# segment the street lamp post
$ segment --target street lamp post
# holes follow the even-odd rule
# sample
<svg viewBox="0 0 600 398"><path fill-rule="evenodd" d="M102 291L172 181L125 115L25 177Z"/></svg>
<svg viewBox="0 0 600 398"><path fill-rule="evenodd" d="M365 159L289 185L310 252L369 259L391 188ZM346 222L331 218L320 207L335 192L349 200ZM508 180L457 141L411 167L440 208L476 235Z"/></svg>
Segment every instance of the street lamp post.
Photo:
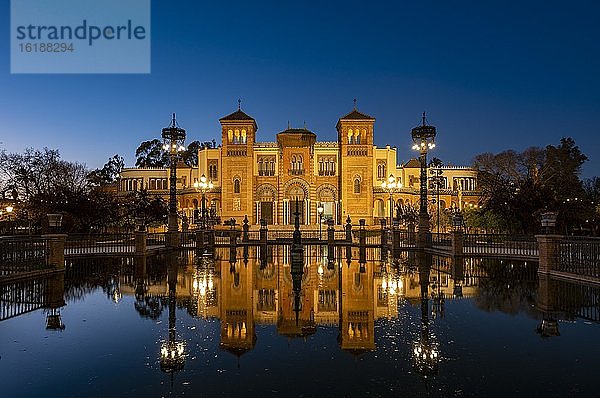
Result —
<svg viewBox="0 0 600 398"><path fill-rule="evenodd" d="M177 190L176 192L177 175L176 170L179 153L185 150L184 142L186 137L186 133L185 129L179 127L176 122L175 113L173 113L171 125L162 129L163 148L169 155L170 166L169 193L168 233L170 246L178 246L178 234L179 230L177 214Z"/></svg>
<svg viewBox="0 0 600 398"><path fill-rule="evenodd" d="M427 236L429 232L429 216L427 206L428 202L427 197L427 154L428 150L435 148L436 127L427 125L425 112L422 117L422 124L412 129L411 133L413 142L413 149L419 151L420 171L420 202L417 247L424 248L427 244Z"/></svg>
<svg viewBox="0 0 600 398"><path fill-rule="evenodd" d="M382 182L381 187L389 193L390 197L390 228L392 228L393 222L393 216L394 202L393 195L398 189L402 188L402 184L396 181L396 178L391 174L386 181Z"/></svg>
<svg viewBox="0 0 600 398"><path fill-rule="evenodd" d="M204 230L207 226L206 202L205 193L213 188L213 184L212 180L208 180L204 174L200 177L200 181L195 181L193 185L196 190L200 190L202 194L201 201L201 226Z"/></svg>
<svg viewBox="0 0 600 398"><path fill-rule="evenodd" d="M318 208L317 206L317 211L319 219L319 240L323 239L322 238L322 223L324 208L322 203L319 203Z"/></svg>

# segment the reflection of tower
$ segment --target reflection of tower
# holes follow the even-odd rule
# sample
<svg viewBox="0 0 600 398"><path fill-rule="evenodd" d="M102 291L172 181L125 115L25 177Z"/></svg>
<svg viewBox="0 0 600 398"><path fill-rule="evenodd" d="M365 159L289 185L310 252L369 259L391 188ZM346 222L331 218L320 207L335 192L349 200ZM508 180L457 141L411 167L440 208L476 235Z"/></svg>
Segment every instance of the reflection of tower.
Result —
<svg viewBox="0 0 600 398"><path fill-rule="evenodd" d="M221 293L221 335L220 348L229 352L237 356L238 358L246 352L252 350L256 342L256 338L254 324L252 300L252 291L253 287L252 280L254 265L254 261L249 261L247 266L241 265L239 261L231 263L232 257L227 260L221 261L221 282L222 286Z"/></svg>
<svg viewBox="0 0 600 398"><path fill-rule="evenodd" d="M293 308L295 313L296 325L298 325L299 314L301 310L301 297L302 279L304 271L304 249L301 242L301 234L299 228L299 217L300 213L298 211L298 200L296 197L296 210L294 213L295 219L294 223L295 229L293 235L293 242L291 250L291 271L293 286L294 301Z"/></svg>
<svg viewBox="0 0 600 398"><path fill-rule="evenodd" d="M439 355L438 346L430 329L429 313L428 308L429 301L428 294L429 276L431 268L430 264L425 253L420 252L418 255L418 263L420 286L421 322L419 339L413 345L413 358L416 371L426 378L435 375L438 370Z"/></svg>
<svg viewBox="0 0 600 398"><path fill-rule="evenodd" d="M375 349L374 330L374 287L373 272L360 272L360 264L356 261L352 261L349 267L341 267L340 278L340 299L339 342L342 349L357 355Z"/></svg>
<svg viewBox="0 0 600 398"><path fill-rule="evenodd" d="M185 342L176 340L176 295L177 275L178 271L177 267L176 254L172 252L166 255L167 263L168 302L169 335L168 340L161 343L160 360L160 365L162 372L171 373L171 376L175 372L183 369L185 362Z"/></svg>

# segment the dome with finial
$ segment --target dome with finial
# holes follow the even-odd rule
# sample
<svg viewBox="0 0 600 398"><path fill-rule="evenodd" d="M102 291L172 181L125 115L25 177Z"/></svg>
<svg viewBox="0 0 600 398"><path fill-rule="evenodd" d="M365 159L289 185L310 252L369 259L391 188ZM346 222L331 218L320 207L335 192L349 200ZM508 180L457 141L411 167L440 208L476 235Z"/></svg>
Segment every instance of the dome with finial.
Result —
<svg viewBox="0 0 600 398"><path fill-rule="evenodd" d="M360 112L357 108L356 99L354 99L354 105L353 110L339 119L336 125L337 129L342 121L373 121L376 119L375 118L367 114Z"/></svg>
<svg viewBox="0 0 600 398"><path fill-rule="evenodd" d="M238 100L238 109L232 113L225 116L219 119L220 123L245 122L251 122L257 130L257 125L255 119L244 112L241 108L241 100Z"/></svg>

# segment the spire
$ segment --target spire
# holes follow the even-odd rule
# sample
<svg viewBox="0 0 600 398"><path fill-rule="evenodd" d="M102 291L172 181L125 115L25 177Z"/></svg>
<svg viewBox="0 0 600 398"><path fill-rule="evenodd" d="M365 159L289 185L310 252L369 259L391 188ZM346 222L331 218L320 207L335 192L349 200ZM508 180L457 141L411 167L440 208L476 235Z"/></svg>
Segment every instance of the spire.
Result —
<svg viewBox="0 0 600 398"><path fill-rule="evenodd" d="M241 98L238 98L238 111L241 111Z"/></svg>
<svg viewBox="0 0 600 398"><path fill-rule="evenodd" d="M426 112L423 112L422 115L422 125L425 126L427 125L426 120Z"/></svg>
<svg viewBox="0 0 600 398"><path fill-rule="evenodd" d="M353 108L356 112L357 109L357 100L358 99L354 98L353 103L354 103Z"/></svg>

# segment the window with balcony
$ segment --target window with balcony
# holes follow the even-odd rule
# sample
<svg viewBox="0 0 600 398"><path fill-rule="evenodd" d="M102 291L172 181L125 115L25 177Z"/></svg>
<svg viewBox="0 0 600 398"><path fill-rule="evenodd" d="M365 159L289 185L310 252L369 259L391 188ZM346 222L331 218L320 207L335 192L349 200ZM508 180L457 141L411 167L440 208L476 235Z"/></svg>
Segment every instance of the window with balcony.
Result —
<svg viewBox="0 0 600 398"><path fill-rule="evenodd" d="M292 155L291 159L290 170L290 174L293 175L304 175L303 158L301 155Z"/></svg>
<svg viewBox="0 0 600 398"><path fill-rule="evenodd" d="M318 162L319 172L319 176L336 176L336 156L324 156L319 158Z"/></svg>

